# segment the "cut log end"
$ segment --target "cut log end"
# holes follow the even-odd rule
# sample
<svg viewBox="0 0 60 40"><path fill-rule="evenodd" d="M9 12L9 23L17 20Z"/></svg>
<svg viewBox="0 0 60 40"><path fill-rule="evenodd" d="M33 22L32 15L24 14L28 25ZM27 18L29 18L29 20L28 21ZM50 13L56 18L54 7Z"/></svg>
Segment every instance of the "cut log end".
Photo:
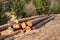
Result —
<svg viewBox="0 0 60 40"><path fill-rule="evenodd" d="M16 19L15 22L18 23L20 22Z"/></svg>
<svg viewBox="0 0 60 40"><path fill-rule="evenodd" d="M27 21L27 24L30 28L32 25L31 21Z"/></svg>
<svg viewBox="0 0 60 40"><path fill-rule="evenodd" d="M13 28L12 27L8 27L9 30Z"/></svg>
<svg viewBox="0 0 60 40"><path fill-rule="evenodd" d="M31 29L28 25L24 30L27 32L31 30Z"/></svg>
<svg viewBox="0 0 60 40"><path fill-rule="evenodd" d="M20 29L19 24L15 24L14 23L13 28L19 29L19 27Z"/></svg>
<svg viewBox="0 0 60 40"><path fill-rule="evenodd" d="M21 25L23 29L26 27L26 23L23 22Z"/></svg>
<svg viewBox="0 0 60 40"><path fill-rule="evenodd" d="M13 29L11 25L8 25L8 29L10 30Z"/></svg>

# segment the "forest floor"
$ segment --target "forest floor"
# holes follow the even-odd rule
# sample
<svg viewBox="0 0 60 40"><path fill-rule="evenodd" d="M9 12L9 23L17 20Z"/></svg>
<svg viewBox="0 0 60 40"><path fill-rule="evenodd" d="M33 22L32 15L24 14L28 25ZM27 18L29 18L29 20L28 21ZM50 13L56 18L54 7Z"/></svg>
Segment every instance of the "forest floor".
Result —
<svg viewBox="0 0 60 40"><path fill-rule="evenodd" d="M60 14L55 14L57 15L54 20L52 20L42 27L36 30L32 30L28 32L24 33L20 33L12 37L5 39L6 40L60 40Z"/></svg>

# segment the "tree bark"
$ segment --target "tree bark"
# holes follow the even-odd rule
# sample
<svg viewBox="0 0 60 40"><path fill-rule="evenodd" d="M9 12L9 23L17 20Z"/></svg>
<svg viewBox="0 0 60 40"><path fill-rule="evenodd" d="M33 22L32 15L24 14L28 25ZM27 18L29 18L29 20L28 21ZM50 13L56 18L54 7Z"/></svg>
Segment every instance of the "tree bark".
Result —
<svg viewBox="0 0 60 40"><path fill-rule="evenodd" d="M42 26L46 23L53 19L54 19L55 16L53 16L49 18L45 20L44 20L37 24L31 27L31 29L36 29Z"/></svg>
<svg viewBox="0 0 60 40"><path fill-rule="evenodd" d="M15 35L21 32L19 31L15 31L15 32L11 34L5 35L0 36L0 40L3 40L10 37Z"/></svg>
<svg viewBox="0 0 60 40"><path fill-rule="evenodd" d="M29 26L31 26L35 25L40 22L50 17L52 15L48 16L44 16L46 17L37 18L29 21L28 20L26 24Z"/></svg>

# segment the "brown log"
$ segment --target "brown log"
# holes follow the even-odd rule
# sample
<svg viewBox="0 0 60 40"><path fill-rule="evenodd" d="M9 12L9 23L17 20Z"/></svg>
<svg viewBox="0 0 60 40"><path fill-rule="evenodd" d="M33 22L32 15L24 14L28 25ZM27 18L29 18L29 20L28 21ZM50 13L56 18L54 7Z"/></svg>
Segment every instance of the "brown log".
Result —
<svg viewBox="0 0 60 40"><path fill-rule="evenodd" d="M32 24L30 20L27 22L23 22L21 25L23 29L27 26L32 27L30 26L32 26ZM37 17L36 19L38 19ZM28 24L29 25L27 25L27 24Z"/></svg>
<svg viewBox="0 0 60 40"><path fill-rule="evenodd" d="M18 29L22 27L23 28L27 27L26 26L24 22L25 21L32 19L37 18L40 16L38 15L39 16L34 16L27 18L22 19L18 21L16 18L15 23L14 25L13 23L13 28L16 29ZM24 23L19 23L19 21L23 22Z"/></svg>
<svg viewBox="0 0 60 40"><path fill-rule="evenodd" d="M9 25L10 26L14 24L4 24L6 25L1 25L0 28L0 32L6 29L8 29Z"/></svg>
<svg viewBox="0 0 60 40"><path fill-rule="evenodd" d="M8 27L13 27L14 23L10 23L2 25L0 27L0 32L5 30L6 29L10 28ZM15 24L18 23L18 21L17 19ZM18 25L19 24L17 24L17 25Z"/></svg>
<svg viewBox="0 0 60 40"><path fill-rule="evenodd" d="M37 16L28 17L28 18L19 19L19 23L28 21L29 20L36 19L34 18L44 17L42 16L37 15Z"/></svg>
<svg viewBox="0 0 60 40"><path fill-rule="evenodd" d="M5 30L6 29L10 26L14 26L12 25L19 22L22 22L33 19L41 16L38 16L40 15L31 17L28 18L20 19L17 21L16 19L14 22L10 23L0 26L0 32ZM20 24L19 26L21 26Z"/></svg>
<svg viewBox="0 0 60 40"><path fill-rule="evenodd" d="M31 21L30 20L27 22L23 22L21 25L23 29L27 26L31 27L32 25ZM42 17L37 17L39 18L35 18L38 19ZM32 20L33 20L33 19L32 18ZM34 20L35 20L35 19L34 18Z"/></svg>
<svg viewBox="0 0 60 40"><path fill-rule="evenodd" d="M25 22L29 20L30 20L40 17L45 16L43 15L41 16L39 15L35 16L29 17L28 18L18 19L19 24L20 23ZM16 23L16 20L11 21L13 22L9 22L12 23Z"/></svg>
<svg viewBox="0 0 60 40"><path fill-rule="evenodd" d="M32 23L30 21L26 22L21 23L22 28L24 29L26 26L32 26ZM28 25L26 24L28 23Z"/></svg>
<svg viewBox="0 0 60 40"><path fill-rule="evenodd" d="M47 16L45 17L37 18L26 22L27 25L31 27L31 26L35 25L45 19L51 16Z"/></svg>
<svg viewBox="0 0 60 40"><path fill-rule="evenodd" d="M14 31L16 32L6 35L4 35L0 36L0 40L3 40L10 37L15 35L21 32L20 30L18 31Z"/></svg>
<svg viewBox="0 0 60 40"><path fill-rule="evenodd" d="M54 15L50 15L48 16L47 16L39 18L34 19L26 22L27 25L31 27L32 26L33 26L46 19Z"/></svg>
<svg viewBox="0 0 60 40"><path fill-rule="evenodd" d="M1 37L1 33L0 31L0 35Z"/></svg>
<svg viewBox="0 0 60 40"><path fill-rule="evenodd" d="M40 16L38 15L39 16L34 16L27 18L22 19L18 21L19 20L15 20L15 22L18 24L14 24L13 27L14 28L18 29L19 27L18 22L20 21L24 23L21 23L21 27L23 28L27 27L26 26L24 22L31 19L38 18Z"/></svg>
<svg viewBox="0 0 60 40"><path fill-rule="evenodd" d="M49 18L45 20L44 20L37 24L31 27L32 30L33 28L33 30L38 28L42 26L46 23L53 19L55 16L53 16Z"/></svg>

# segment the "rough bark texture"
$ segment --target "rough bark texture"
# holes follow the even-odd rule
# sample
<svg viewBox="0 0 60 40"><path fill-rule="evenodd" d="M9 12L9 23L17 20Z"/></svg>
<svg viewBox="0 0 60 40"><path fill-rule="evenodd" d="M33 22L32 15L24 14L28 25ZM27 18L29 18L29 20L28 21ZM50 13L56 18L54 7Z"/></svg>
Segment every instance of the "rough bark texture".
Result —
<svg viewBox="0 0 60 40"><path fill-rule="evenodd" d="M6 35L4 35L0 36L0 40L3 40L10 37L15 35L19 33L21 31L14 31L16 32Z"/></svg>
<svg viewBox="0 0 60 40"><path fill-rule="evenodd" d="M53 15L48 16L39 18L38 18L31 20L30 19L30 23L28 20L27 25L30 26L31 26L35 25L44 20L50 17L51 16ZM33 25L31 25L31 24L32 24Z"/></svg>
<svg viewBox="0 0 60 40"><path fill-rule="evenodd" d="M15 19L14 23L12 20L12 23L10 23L0 26L0 31L2 31L6 29L10 26L12 26L15 22L15 20L17 24L18 23ZM28 20L29 20L40 17L39 14L38 16L32 16L34 17L25 18L18 21L20 22L24 22ZM22 26L20 25L19 25L20 27ZM19 22L19 24L20 24L20 23Z"/></svg>
<svg viewBox="0 0 60 40"><path fill-rule="evenodd" d="M55 14L57 15L54 20L52 20L45 25L40 28L36 30L34 30L24 33L20 33L17 35L16 35L13 37L5 39L6 40L12 40L10 39L19 40L60 40L60 14Z"/></svg>
<svg viewBox="0 0 60 40"><path fill-rule="evenodd" d="M46 23L47 23L55 17L56 16L53 16L49 18L33 26L32 29L36 29L42 26Z"/></svg>

